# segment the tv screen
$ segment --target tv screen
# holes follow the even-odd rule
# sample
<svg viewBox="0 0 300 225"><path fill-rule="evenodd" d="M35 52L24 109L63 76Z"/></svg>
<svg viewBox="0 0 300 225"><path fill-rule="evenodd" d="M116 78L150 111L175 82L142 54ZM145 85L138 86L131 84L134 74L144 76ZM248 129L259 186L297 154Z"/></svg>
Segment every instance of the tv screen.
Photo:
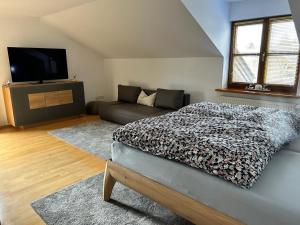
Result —
<svg viewBox="0 0 300 225"><path fill-rule="evenodd" d="M38 81L49 80L68 79L68 74L66 53L66 49L57 49L35 48L26 48L8 47L8 52L10 65L10 69L13 82Z"/></svg>

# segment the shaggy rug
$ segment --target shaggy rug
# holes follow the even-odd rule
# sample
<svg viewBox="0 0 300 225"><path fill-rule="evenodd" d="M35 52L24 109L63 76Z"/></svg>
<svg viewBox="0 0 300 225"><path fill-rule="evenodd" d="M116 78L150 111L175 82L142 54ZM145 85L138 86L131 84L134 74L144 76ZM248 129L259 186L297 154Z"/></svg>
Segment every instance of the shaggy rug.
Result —
<svg viewBox="0 0 300 225"><path fill-rule="evenodd" d="M89 152L98 156L103 159L111 159L111 152L110 150L112 142L112 134L114 130L121 126L107 121L99 121L77 125L75 126L49 131L49 134L58 138L78 148Z"/></svg>
<svg viewBox="0 0 300 225"><path fill-rule="evenodd" d="M109 225L121 225L125 224L136 225L159 225L163 224L182 225L190 225L191 223L177 216L173 213L134 191L118 183L115 185L112 196L112 200L109 202L104 202L101 197L103 178L103 174L98 175L68 187L32 203L32 206L36 212L44 221L48 225L98 225L102 224Z"/></svg>

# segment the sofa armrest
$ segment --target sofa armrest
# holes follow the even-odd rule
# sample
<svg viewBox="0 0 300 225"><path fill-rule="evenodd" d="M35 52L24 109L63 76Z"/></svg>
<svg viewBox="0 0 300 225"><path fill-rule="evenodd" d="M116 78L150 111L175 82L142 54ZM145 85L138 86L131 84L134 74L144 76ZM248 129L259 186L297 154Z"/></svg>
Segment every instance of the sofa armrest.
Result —
<svg viewBox="0 0 300 225"><path fill-rule="evenodd" d="M111 109L116 105L120 105L124 104L124 103L117 101L106 102L104 101L99 101L98 104L98 113L101 119L108 120L110 121L112 110Z"/></svg>
<svg viewBox="0 0 300 225"><path fill-rule="evenodd" d="M184 106L186 106L190 104L190 94L184 94L183 105Z"/></svg>

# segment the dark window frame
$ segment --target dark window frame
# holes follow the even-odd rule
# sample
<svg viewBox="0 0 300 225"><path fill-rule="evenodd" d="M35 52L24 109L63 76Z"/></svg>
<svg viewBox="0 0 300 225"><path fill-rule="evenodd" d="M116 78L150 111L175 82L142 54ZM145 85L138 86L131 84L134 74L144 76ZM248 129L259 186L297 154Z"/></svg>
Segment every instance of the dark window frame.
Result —
<svg viewBox="0 0 300 225"><path fill-rule="evenodd" d="M228 84L228 88L237 89L244 89L251 83L233 82L233 67L234 57L238 55L255 55L259 56L259 62L258 75L257 84L264 84L266 73L266 63L268 52L268 48L270 33L270 21L277 20L292 19L292 15L281 15L283 16L268 17L237 21L232 22L231 31L231 37L230 54L229 67ZM247 25L252 24L257 24L259 23L263 23L262 40L260 53L256 54L235 54L236 34L236 29L237 25L241 25L243 24ZM271 90L272 92L295 93L297 92L298 82L299 82L300 54L300 49L298 53L293 55L298 55L298 60L296 73L294 85L267 85Z"/></svg>

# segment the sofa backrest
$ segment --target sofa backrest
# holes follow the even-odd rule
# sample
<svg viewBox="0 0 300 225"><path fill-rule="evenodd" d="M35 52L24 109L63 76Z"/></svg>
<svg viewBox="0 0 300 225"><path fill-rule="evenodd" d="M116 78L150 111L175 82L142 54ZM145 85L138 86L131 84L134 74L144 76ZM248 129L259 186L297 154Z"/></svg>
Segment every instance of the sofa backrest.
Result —
<svg viewBox="0 0 300 225"><path fill-rule="evenodd" d="M186 106L190 104L190 94L184 94L183 102L183 106ZM149 95L154 93L158 91L157 90L145 89L143 89L146 94Z"/></svg>

